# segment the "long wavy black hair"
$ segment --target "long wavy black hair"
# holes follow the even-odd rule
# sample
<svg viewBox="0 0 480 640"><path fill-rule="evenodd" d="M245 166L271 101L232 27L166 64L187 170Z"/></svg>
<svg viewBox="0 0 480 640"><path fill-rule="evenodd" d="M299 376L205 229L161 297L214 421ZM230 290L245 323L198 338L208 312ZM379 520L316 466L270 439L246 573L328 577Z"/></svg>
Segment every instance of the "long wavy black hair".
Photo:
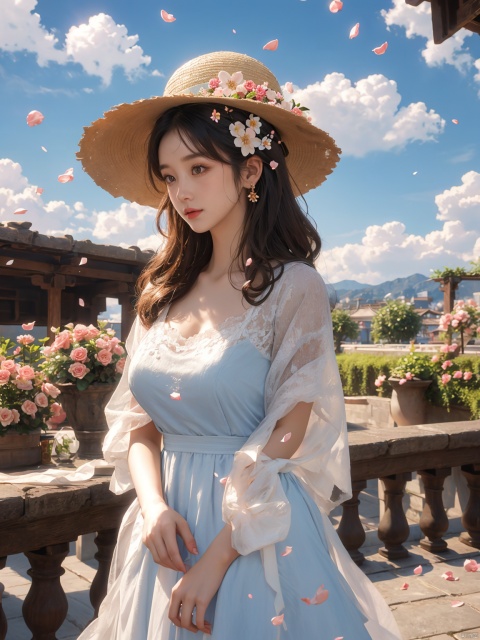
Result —
<svg viewBox="0 0 480 640"><path fill-rule="evenodd" d="M288 152L280 137L282 132L274 132L270 150L254 149L265 165L255 188L260 200L255 203L247 202L244 225L232 265L241 257L251 257L251 265L245 267L245 279L256 284L242 287L242 296L251 305L261 304L268 296L283 272L283 265L294 260L313 265L321 249L321 239L313 223L297 202L291 184L285 158ZM193 231L175 210L167 194L159 206L156 219L157 230L165 239L164 245L145 267L137 282L137 313L144 326L150 327L164 306L184 296L192 287L201 271L205 269L211 258L213 246L210 232L198 233ZM155 179L162 180L158 152L160 143L165 135L172 130L177 131L186 146L210 159L230 165L239 190L241 171L246 161L239 148L234 145L229 126L234 121L246 122L250 113L235 108L226 112L223 105L211 103L190 103L169 109L155 123L148 143L148 169L150 182L155 186ZM271 133L273 127L262 119L261 137ZM213 108L220 113L219 122L213 123L211 117ZM274 169L269 165L273 160L278 166ZM162 215L166 215L166 221L162 225ZM280 265L280 269L274 269L274 265Z"/></svg>

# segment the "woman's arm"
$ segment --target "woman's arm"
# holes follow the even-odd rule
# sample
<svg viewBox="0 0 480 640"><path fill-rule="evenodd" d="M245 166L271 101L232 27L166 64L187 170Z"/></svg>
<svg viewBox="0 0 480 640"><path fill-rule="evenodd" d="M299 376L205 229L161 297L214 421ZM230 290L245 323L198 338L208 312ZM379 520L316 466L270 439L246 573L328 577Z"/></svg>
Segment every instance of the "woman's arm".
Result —
<svg viewBox="0 0 480 640"><path fill-rule="evenodd" d="M143 542L151 552L155 562L173 570L185 572L186 568L179 552L176 536L180 535L190 553L198 554L196 543L186 520L167 505L163 494L160 462L161 434L156 428L152 421L148 424L131 432L128 456L129 467L144 520L143 537Z"/></svg>

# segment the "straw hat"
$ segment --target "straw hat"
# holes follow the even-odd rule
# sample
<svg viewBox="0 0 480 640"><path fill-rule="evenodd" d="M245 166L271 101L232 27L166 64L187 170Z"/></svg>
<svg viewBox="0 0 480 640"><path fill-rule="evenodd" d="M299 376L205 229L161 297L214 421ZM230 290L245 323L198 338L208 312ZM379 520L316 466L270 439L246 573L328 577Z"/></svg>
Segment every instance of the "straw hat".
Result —
<svg viewBox="0 0 480 640"><path fill-rule="evenodd" d="M339 159L340 150L328 134L310 123L307 119L287 109L253 99L205 95L209 81L223 71L233 74L242 71L244 81L250 80L259 86L268 83L268 88L281 93L277 79L265 65L251 57L233 52L216 52L201 56L189 61L177 70L168 81L163 96L117 105L86 128L79 144L80 150L77 155L85 170L98 185L116 197L122 197L133 202L158 208L166 185L159 181L156 185L158 192L149 183L147 171L147 148L149 136L157 119L170 108L192 102L206 102L233 106L266 119L279 134L289 151L286 161L295 194L299 196L320 185L333 170Z"/></svg>

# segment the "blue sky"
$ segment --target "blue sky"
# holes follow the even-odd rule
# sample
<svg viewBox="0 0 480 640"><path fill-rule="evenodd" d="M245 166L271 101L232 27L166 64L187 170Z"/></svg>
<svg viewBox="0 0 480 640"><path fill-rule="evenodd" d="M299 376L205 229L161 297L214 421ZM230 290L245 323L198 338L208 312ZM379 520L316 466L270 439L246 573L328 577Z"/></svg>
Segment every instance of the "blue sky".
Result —
<svg viewBox="0 0 480 640"><path fill-rule="evenodd" d="M331 14L328 0L262 0L253 4L197 0L81 0L2 0L0 43L0 220L31 221L33 229L54 235L72 234L75 238L145 248L155 246L153 211L112 197L95 185L74 157L83 128L115 104L162 94L166 81L176 68L195 56L215 50L235 50L256 57L274 72L281 85L290 80L296 87L295 97L311 110L315 123L329 132L343 150L341 162L324 184L305 197L323 240L324 248L318 267L331 283L348 277L371 284L444 266L466 266L480 254L480 163L478 121L480 102L480 37L464 29L442 45L433 45L429 2L413 9L402 0L345 0L342 12ZM25 115L36 108L46 116L41 126L27 127ZM58 183L57 176L73 166L75 179L67 184ZM159 15L161 8L174 15L177 21L166 24ZM277 51L263 51L263 44L278 37ZM349 39L349 31L357 22L361 24L358 38ZM386 54L377 56L371 50L388 41ZM18 207L28 209L25 215L12 215ZM45 189L41 196L35 194L36 185Z"/></svg>

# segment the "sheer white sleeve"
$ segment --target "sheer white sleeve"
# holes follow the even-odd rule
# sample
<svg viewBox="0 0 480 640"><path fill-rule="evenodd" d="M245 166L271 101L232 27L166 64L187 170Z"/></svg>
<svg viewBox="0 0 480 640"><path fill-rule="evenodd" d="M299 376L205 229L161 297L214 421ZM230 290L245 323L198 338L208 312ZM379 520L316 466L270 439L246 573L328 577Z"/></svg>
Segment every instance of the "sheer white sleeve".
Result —
<svg viewBox="0 0 480 640"><path fill-rule="evenodd" d="M130 431L140 428L150 422L151 418L138 403L130 390L128 378L132 357L147 332L137 316L133 324L125 344L127 353L126 362L122 376L116 388L105 409L105 414L109 430L104 440L103 449L104 458L107 462L116 465L109 488L116 494L121 494L133 487L127 461Z"/></svg>
<svg viewBox="0 0 480 640"><path fill-rule="evenodd" d="M290 528L290 508L280 482L278 472L291 471L297 475L325 514L351 496L350 467L343 393L335 357L329 304L327 290L319 273L308 265L298 264L288 266L278 284L278 293L272 301L268 300L263 304L275 304L274 335L271 364L265 387L265 417L242 449L236 454L232 470L226 485L223 506L224 520L232 525L232 544L243 555L284 539ZM261 453L278 421L292 410L298 402L314 403L303 443L291 459L272 459Z"/></svg>

